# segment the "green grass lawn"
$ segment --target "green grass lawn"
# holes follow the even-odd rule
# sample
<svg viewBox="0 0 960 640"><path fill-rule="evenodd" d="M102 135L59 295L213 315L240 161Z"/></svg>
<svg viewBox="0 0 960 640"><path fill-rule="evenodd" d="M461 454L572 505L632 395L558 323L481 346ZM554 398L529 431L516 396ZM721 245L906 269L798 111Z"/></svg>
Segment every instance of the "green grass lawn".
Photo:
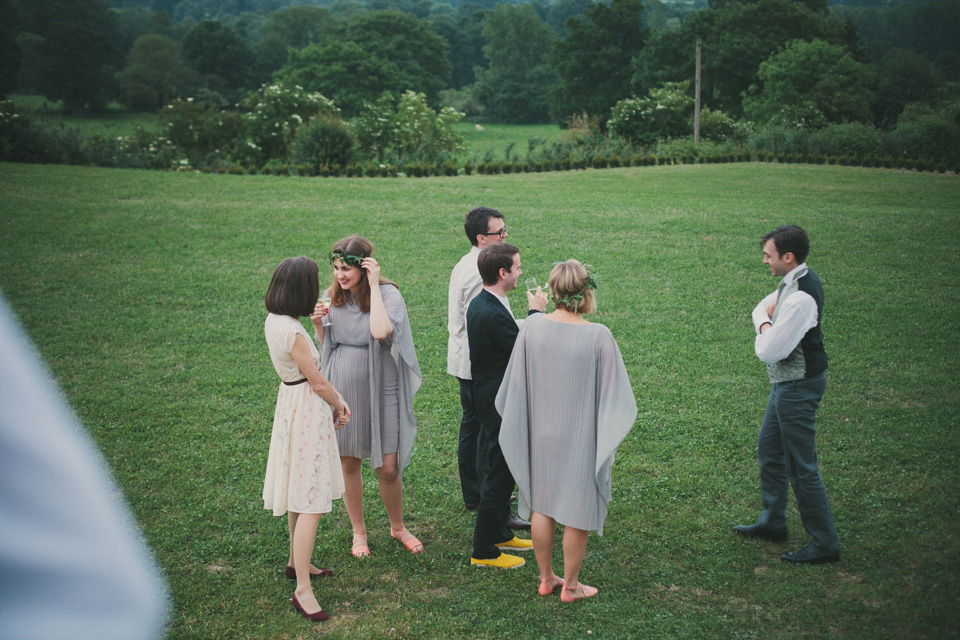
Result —
<svg viewBox="0 0 960 640"><path fill-rule="evenodd" d="M486 153L492 154L492 159L503 161L508 148L517 156L521 158L525 157L529 149L530 140L550 142L561 139L563 131L558 125L552 124L527 125L481 124L482 129L477 129L475 123L459 123L456 129L463 136L467 146L466 158L471 158L475 161L484 159Z"/></svg>
<svg viewBox="0 0 960 640"><path fill-rule="evenodd" d="M33 118L51 128L60 128L78 131L81 136L88 137L102 135L107 137L132 136L138 127L150 132L158 133L160 129L156 113L139 113L126 110L123 106L117 103L111 103L106 112L101 114L89 114L82 116L69 115L61 112L62 105L61 101L50 101L42 96L15 94L9 98L18 108L28 110Z"/></svg>
<svg viewBox="0 0 960 640"><path fill-rule="evenodd" d="M169 638L796 638L957 638L960 627L960 541L958 537L959 383L960 177L828 166L765 164L689 165L540 174L417 179L299 179L0 164L0 286L113 469L169 583L174 605ZM459 497L456 458L459 406L456 381L445 373L446 286L451 268L468 247L461 227L465 212L480 203L503 210L528 275L544 281L553 262L574 256L596 267L600 321L610 327L621 348L639 406L637 423L620 448L614 470L613 498L603 537L591 536L581 576L600 596L573 606L536 596L536 563L502 574L468 566L473 522ZM413 557L391 538L372 470L366 469L365 500L373 559L358 562L349 556L350 526L341 503L322 522L314 561L337 572L317 586L318 598L333 618L314 628L289 606L293 585L281 575L286 558L286 520L263 511L260 495L278 383L263 339L263 295L273 268L285 257L306 253L322 262L334 241L353 232L371 238L384 275L401 284L425 381L415 403L420 431L405 481L406 524L427 545L425 554ZM807 541L791 499L789 544L737 540L729 526L752 521L759 509L756 436L768 389L763 365L755 358L749 311L776 283L762 264L758 236L783 222L801 224L813 239L809 261L824 282L828 388L818 419L820 464L840 535L842 563L816 567L784 565L778 555Z"/></svg>

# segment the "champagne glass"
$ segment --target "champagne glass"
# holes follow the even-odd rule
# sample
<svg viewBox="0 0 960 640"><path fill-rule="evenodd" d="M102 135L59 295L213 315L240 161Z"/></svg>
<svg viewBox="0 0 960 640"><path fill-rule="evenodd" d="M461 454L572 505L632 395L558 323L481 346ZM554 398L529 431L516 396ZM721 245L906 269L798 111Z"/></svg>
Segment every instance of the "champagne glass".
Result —
<svg viewBox="0 0 960 640"><path fill-rule="evenodd" d="M525 280L525 284L527 291L535 292L538 286L536 278L532 277Z"/></svg>
<svg viewBox="0 0 960 640"><path fill-rule="evenodd" d="M333 325L329 318L329 311L330 307L331 297L329 293L324 293L320 296L319 300L324 307L327 311L327 314L323 317L322 321L322 325L326 327Z"/></svg>

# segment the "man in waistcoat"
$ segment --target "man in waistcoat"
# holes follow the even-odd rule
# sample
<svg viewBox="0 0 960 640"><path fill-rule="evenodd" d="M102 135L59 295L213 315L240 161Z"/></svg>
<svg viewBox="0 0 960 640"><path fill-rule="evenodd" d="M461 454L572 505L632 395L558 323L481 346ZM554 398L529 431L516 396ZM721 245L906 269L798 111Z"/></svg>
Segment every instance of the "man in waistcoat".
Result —
<svg viewBox="0 0 960 640"><path fill-rule="evenodd" d="M821 326L823 291L819 278L805 263L810 244L804 230L796 225L785 225L762 236L763 261L781 281L778 289L762 300L751 314L756 329L755 350L760 360L766 363L771 390L759 433L758 453L763 511L755 525L734 525L734 531L742 537L779 541L787 540L786 509L788 482L792 485L804 528L812 538L804 548L780 555L783 561L810 564L839 562L838 540L829 503L817 463L815 416L826 387L827 357L824 350Z"/></svg>

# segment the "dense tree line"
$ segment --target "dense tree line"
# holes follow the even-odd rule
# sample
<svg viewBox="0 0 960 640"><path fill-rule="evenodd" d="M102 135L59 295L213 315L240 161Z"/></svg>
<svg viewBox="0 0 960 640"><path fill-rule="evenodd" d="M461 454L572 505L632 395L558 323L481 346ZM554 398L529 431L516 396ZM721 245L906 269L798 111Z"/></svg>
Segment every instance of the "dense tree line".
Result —
<svg viewBox="0 0 960 640"><path fill-rule="evenodd" d="M702 95L706 130L719 138L746 126L798 126L816 129L835 124L859 123L893 131L907 107L943 115L945 104L955 104L960 73L960 0L862 1L831 7L826 0L703 0L692 3L666 0L542 0L505 2L471 0L0 0L0 93L34 92L63 103L70 111L101 110L113 99L139 110L157 111L174 101L190 99L207 108L237 111L253 92L273 83L317 93L337 106L339 117L361 121L375 109L393 110L408 91L421 96L429 110L451 107L467 115L502 122L590 123L600 134L608 130L635 143L678 136L691 129L696 44L702 42Z"/></svg>

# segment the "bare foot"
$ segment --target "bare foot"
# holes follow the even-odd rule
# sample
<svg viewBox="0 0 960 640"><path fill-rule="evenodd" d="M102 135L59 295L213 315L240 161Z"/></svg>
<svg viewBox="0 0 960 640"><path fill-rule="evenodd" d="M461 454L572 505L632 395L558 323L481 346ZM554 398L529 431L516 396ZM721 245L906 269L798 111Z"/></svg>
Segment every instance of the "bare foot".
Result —
<svg viewBox="0 0 960 640"><path fill-rule="evenodd" d="M558 577L555 574L548 578L540 578L540 583L538 589L538 594L541 596L548 596L554 593L559 588L563 586L564 580Z"/></svg>
<svg viewBox="0 0 960 640"><path fill-rule="evenodd" d="M561 600L564 602L572 602L595 596L598 592L597 588L579 583L572 586L564 586L564 587L561 593Z"/></svg>

